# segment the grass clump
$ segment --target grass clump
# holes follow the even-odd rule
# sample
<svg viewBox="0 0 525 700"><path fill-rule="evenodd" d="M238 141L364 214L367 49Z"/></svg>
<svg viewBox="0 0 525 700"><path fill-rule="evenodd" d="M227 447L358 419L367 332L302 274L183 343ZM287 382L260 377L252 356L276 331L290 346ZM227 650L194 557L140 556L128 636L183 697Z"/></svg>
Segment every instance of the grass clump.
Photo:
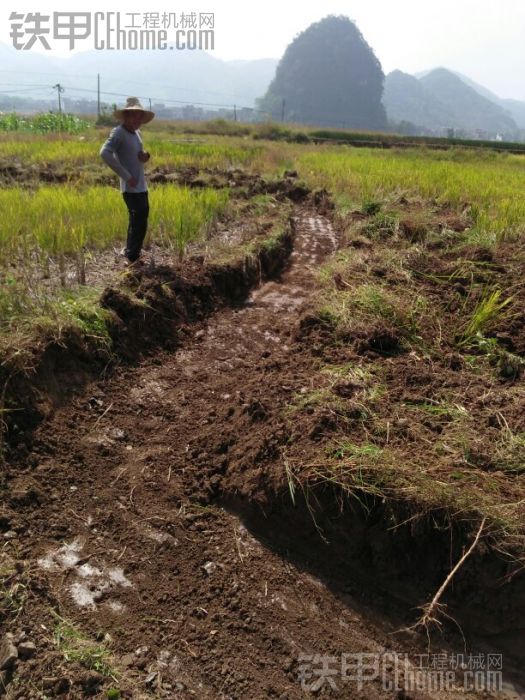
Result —
<svg viewBox="0 0 525 700"><path fill-rule="evenodd" d="M34 297L15 286L11 295L0 295L0 310L4 312L0 319L0 332L7 337L9 334L18 333L24 335L47 334L59 342L65 331L72 328L80 332L81 336L104 351L111 351L111 342L108 326L111 316L110 312L99 305L100 290L94 288L82 287L75 291L64 290L56 295L50 296L43 295ZM16 294L17 289L21 294Z"/></svg>
<svg viewBox="0 0 525 700"><path fill-rule="evenodd" d="M403 340L419 342L419 325L420 317L426 313L426 305L424 299L417 295L407 294L406 298L397 296L384 285L369 283L364 283L347 290L331 291L327 297L325 303L320 309L320 313L334 321L340 336L344 337L352 334L354 329L359 327L364 328L367 324L370 328L377 324L386 324L393 329Z"/></svg>
<svg viewBox="0 0 525 700"><path fill-rule="evenodd" d="M375 216L380 212L381 208L381 202L374 200L364 199L362 206L362 212L368 216Z"/></svg>
<svg viewBox="0 0 525 700"><path fill-rule="evenodd" d="M91 341L98 346L109 351L111 347L111 340L108 328L108 323L111 318L110 312L99 305L99 290L83 288L75 293L66 292L50 304L53 324L58 328L72 326L78 329L83 337Z"/></svg>
<svg viewBox="0 0 525 700"><path fill-rule="evenodd" d="M105 643L97 643L87 637L71 622L61 617L57 613L53 613L56 620L56 625L54 631L54 643L58 650L63 654L65 661L77 663L89 670L93 670L108 678L116 680L116 672L112 665L111 653Z"/></svg>
<svg viewBox="0 0 525 700"><path fill-rule="evenodd" d="M106 691L106 696L107 700L119 700L121 697L121 693L119 689L115 688L111 688Z"/></svg>
<svg viewBox="0 0 525 700"><path fill-rule="evenodd" d="M6 553L2 553L0 557L0 621L11 624L18 618L22 611L26 602L28 593L27 585L19 579L17 570L14 562Z"/></svg>
<svg viewBox="0 0 525 700"><path fill-rule="evenodd" d="M340 440L336 446L328 449L328 455L340 460L360 462L377 461L381 458L384 450L374 444L368 443L361 445L357 445L347 440Z"/></svg>
<svg viewBox="0 0 525 700"><path fill-rule="evenodd" d="M368 221L364 224L362 229L363 233L371 238L384 238L392 236L397 232L399 224L397 217L383 212L378 212Z"/></svg>

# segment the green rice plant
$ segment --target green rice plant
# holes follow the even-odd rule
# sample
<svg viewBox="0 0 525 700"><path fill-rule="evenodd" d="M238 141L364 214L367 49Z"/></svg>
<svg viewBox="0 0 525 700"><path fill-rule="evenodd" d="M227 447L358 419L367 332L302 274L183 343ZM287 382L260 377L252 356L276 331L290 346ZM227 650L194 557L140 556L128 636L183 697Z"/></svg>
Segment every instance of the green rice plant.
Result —
<svg viewBox="0 0 525 700"><path fill-rule="evenodd" d="M11 131L19 131L22 119L15 113L11 113L0 116L0 130L8 132Z"/></svg>
<svg viewBox="0 0 525 700"><path fill-rule="evenodd" d="M74 254L84 245L100 248L106 247L122 237L122 232L125 228L125 212L119 193L109 188L90 188L81 191L67 186L60 187L44 186L32 193L19 187L0 191L0 205L3 215L0 225L0 264L19 259L28 261L36 256L56 256L60 254Z"/></svg>
<svg viewBox="0 0 525 700"><path fill-rule="evenodd" d="M111 188L98 186L81 189L65 186L58 187L44 186L32 193L19 187L0 191L0 205L3 215L0 225L0 266L19 259L28 261L37 257L73 255L84 249L103 249L123 240L127 226L127 213L119 192ZM149 225L150 235L182 252L189 241L205 234L216 218L225 211L228 200L228 190L194 190L176 187L152 187L150 193L151 211Z"/></svg>
<svg viewBox="0 0 525 700"><path fill-rule="evenodd" d="M492 321L502 314L503 310L511 303L512 297L500 301L501 294L501 290L497 289L485 294L476 305L461 335L458 343L460 346L471 345L478 338L482 338L487 328Z"/></svg>
<svg viewBox="0 0 525 700"><path fill-rule="evenodd" d="M337 211L343 219L349 214L359 208L359 202L356 202L353 197L348 194L344 192L331 192L332 199L336 206Z"/></svg>
<svg viewBox="0 0 525 700"><path fill-rule="evenodd" d="M176 189L161 187L154 190L151 197L150 238L156 238L159 242L176 250L182 259L188 244L200 236L204 237L219 215L224 213L229 197L228 191L224 189L218 190L209 189L195 190L184 188Z"/></svg>

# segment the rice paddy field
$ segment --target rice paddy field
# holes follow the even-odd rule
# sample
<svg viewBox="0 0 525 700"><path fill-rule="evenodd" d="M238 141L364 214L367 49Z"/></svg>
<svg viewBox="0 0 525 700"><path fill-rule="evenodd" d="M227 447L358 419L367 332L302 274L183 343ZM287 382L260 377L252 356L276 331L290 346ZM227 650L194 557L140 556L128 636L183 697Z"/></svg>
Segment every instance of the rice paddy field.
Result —
<svg viewBox="0 0 525 700"><path fill-rule="evenodd" d="M507 685L463 697L522 697L525 523L525 154L453 145L447 148L412 143L384 148L263 138L283 132L268 126L151 124L141 134L151 158L146 167L151 198L144 268L126 270L121 254L128 220L117 179L97 155L110 129L76 122L54 133L49 119L35 126L10 119L0 130L0 357L3 478L0 620L23 646L26 633L39 650L32 662L19 655L0 679L15 697L45 697L72 692L71 697L303 698L297 655L395 647L400 653L484 648L505 655ZM376 684L362 697L393 698ZM362 688L349 684L337 697L357 697Z"/></svg>
<svg viewBox="0 0 525 700"><path fill-rule="evenodd" d="M525 201L522 195L525 156L479 150L455 148L439 152L424 148L384 150L338 146L316 146L257 141L252 138L201 134L197 137L155 130L147 134L153 172L226 172L238 168L275 179L285 170L297 169L308 186L329 189L342 212L372 202L387 202L406 195L446 206L459 213L467 212L471 221L468 240L491 247L502 241L520 240L525 228ZM80 134L35 133L20 131L5 131L0 140L0 172L5 186L0 193L2 219L0 231L1 327L10 329L38 313L40 305L53 308L53 294L47 281L53 268L62 288L75 286L75 279L90 286L89 264L100 252L122 247L127 219L113 176L98 157L98 151L109 129L84 128ZM227 207L228 188L201 191L173 184L169 187L151 186L150 239L181 256L189 242L203 235ZM20 312L22 308L29 308L29 316Z"/></svg>

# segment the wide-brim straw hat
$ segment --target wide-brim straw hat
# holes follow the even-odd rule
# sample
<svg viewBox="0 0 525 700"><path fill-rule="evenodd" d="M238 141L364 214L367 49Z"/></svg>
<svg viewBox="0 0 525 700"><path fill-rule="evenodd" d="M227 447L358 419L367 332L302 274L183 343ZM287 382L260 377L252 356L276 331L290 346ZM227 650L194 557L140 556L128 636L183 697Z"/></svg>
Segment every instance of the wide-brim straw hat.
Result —
<svg viewBox="0 0 525 700"><path fill-rule="evenodd" d="M155 115L153 111L147 110L143 108L138 98L134 97L128 97L126 103L126 105L122 108L114 111L113 115L116 119L121 120L124 118L124 113L132 111L140 111L143 115L143 119L142 123L145 124L149 122L153 119Z"/></svg>

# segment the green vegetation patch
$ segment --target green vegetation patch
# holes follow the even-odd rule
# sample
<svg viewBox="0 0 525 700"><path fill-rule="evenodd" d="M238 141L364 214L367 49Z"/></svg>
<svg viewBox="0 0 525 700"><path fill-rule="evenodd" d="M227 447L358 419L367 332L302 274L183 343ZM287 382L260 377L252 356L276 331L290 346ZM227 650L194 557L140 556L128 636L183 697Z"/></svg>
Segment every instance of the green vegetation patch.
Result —
<svg viewBox="0 0 525 700"><path fill-rule="evenodd" d="M32 117L22 117L14 113L0 116L0 131L9 132L26 132L39 134L58 133L75 134L82 133L91 127L91 123L72 114L56 114L52 113L42 114L38 114Z"/></svg>
<svg viewBox="0 0 525 700"><path fill-rule="evenodd" d="M116 680L116 672L113 666L110 650L105 642L95 642L82 632L71 622L54 613L56 624L54 632L54 641L57 648L63 655L66 662L79 664L89 670L93 670L108 678Z"/></svg>

